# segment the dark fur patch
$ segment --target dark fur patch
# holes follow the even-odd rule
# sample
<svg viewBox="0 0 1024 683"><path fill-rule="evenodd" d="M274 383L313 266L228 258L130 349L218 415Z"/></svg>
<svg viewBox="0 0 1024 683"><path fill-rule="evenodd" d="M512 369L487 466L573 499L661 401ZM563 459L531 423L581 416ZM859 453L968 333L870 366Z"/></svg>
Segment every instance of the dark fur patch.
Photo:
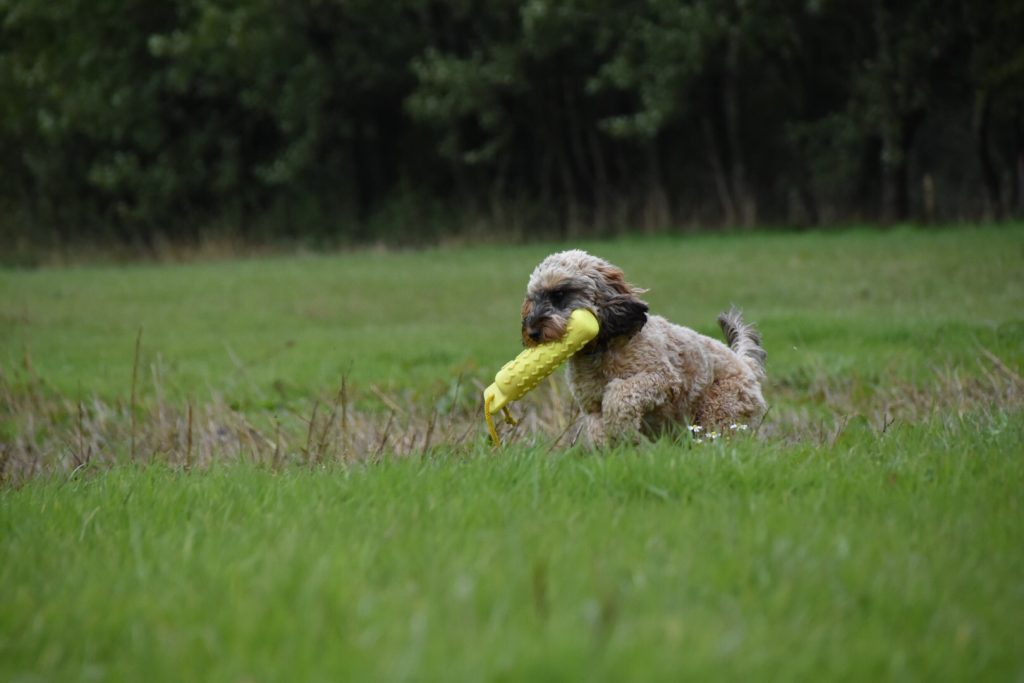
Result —
<svg viewBox="0 0 1024 683"><path fill-rule="evenodd" d="M532 340L529 339L528 319L530 318L533 308L533 302L528 296L523 302L521 308L521 332L522 342L524 346L529 346L533 344Z"/></svg>
<svg viewBox="0 0 1024 683"><path fill-rule="evenodd" d="M730 348L734 347L739 336L739 331L736 326L735 321L732 316L723 312L718 317L717 321L726 339L726 343Z"/></svg>
<svg viewBox="0 0 1024 683"><path fill-rule="evenodd" d="M566 326L560 319L554 318L546 318L539 326L540 337L538 342L529 344L534 345L547 343L561 339L566 334Z"/></svg>
<svg viewBox="0 0 1024 683"><path fill-rule="evenodd" d="M550 303L546 301L539 303L528 297L523 303L521 311L522 316L521 333L523 346L530 347L560 339L565 333L566 321L561 316L552 314Z"/></svg>
<svg viewBox="0 0 1024 683"><path fill-rule="evenodd" d="M726 339L727 345L736 352L754 361L763 371L768 353L763 348L760 334L752 324L745 323L739 310L733 307L728 311L719 315L718 322Z"/></svg>
<svg viewBox="0 0 1024 683"><path fill-rule="evenodd" d="M647 322L647 313L649 309L647 303L630 294L621 294L610 298L599 311L600 332L598 338L598 343L605 343L617 337L624 336L631 336L638 332Z"/></svg>

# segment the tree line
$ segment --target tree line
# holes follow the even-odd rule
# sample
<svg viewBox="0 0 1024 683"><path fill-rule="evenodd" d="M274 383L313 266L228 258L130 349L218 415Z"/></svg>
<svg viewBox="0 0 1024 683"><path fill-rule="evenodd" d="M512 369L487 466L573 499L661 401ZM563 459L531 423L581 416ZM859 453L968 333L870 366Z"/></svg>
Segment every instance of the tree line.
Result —
<svg viewBox="0 0 1024 683"><path fill-rule="evenodd" d="M0 0L0 231L49 239L191 240L212 229L253 238L310 236L346 240L432 240L444 234L504 230L522 236L592 234L680 226L825 225L834 223L997 219L1024 215L1024 0L488 0Z"/></svg>

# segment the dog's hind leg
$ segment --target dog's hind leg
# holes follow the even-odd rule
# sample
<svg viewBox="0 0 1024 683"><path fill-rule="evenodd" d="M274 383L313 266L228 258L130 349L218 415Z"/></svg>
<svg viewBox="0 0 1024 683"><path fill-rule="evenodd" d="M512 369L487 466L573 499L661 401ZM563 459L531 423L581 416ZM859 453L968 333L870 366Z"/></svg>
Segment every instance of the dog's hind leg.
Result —
<svg viewBox="0 0 1024 683"><path fill-rule="evenodd" d="M666 378L662 375L654 373L641 373L625 378L615 379L609 382L605 389L602 402L602 419L606 442L610 444L622 441L635 442L639 441L641 436L642 422L644 415L658 408L665 402L669 392Z"/></svg>
<svg viewBox="0 0 1024 683"><path fill-rule="evenodd" d="M758 383L752 379L748 380L737 376L729 376L716 379L706 391L695 411L694 422L708 430L722 430L736 424L751 425L763 416L767 408Z"/></svg>

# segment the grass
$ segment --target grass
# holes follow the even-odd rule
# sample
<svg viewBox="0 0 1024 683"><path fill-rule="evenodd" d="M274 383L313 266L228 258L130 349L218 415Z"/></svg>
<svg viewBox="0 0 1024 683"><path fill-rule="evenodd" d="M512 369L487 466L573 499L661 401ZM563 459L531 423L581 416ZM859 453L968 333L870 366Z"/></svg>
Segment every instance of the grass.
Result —
<svg viewBox="0 0 1024 683"><path fill-rule="evenodd" d="M308 396L310 389L333 391L344 372L358 385L430 396L448 388L460 376L484 380L518 349L518 311L529 272L553 245L510 248L480 248L405 254L373 253L257 259L238 262L0 272L0 363L10 369L22 364L27 353L38 375L65 395L123 396L129 391L135 335L143 329L143 368L156 368L169 398L205 400L219 392L246 406L264 406ZM651 289L647 296L654 311L704 332L717 334L716 315L734 302L760 324L769 347L772 376L779 382L801 382L810 373L875 380L884 376L919 381L941 365L972 365L979 343L1004 359L1024 357L1024 225L933 232L903 231L730 237L660 238L582 245L622 266L634 281Z"/></svg>
<svg viewBox="0 0 1024 683"><path fill-rule="evenodd" d="M641 239L583 245L623 266L659 313L713 334L716 313L736 301L762 326L769 352L769 415L758 436L703 444L672 440L596 455L571 448L571 412L561 384L551 381L517 409L526 418L499 452L487 447L477 390L517 349L519 299L530 267L554 246L281 257L232 262L0 271L0 518L0 680L442 680L852 679L1014 679L1024 676L1024 517L1020 493L1024 479L1024 225L931 232L912 230Z"/></svg>
<svg viewBox="0 0 1024 683"><path fill-rule="evenodd" d="M769 445L750 440L685 449L664 442L629 453L546 455L534 449L453 457L387 459L367 465L273 471L242 465L188 473L160 467L120 468L87 480L38 480L0 497L5 608L0 614L0 667L6 680L518 680L839 679L1008 680L1024 674L1021 645L1024 508L1021 503L1023 421L1019 412L977 422L956 419L904 428L882 435L866 430L849 434L830 447Z"/></svg>

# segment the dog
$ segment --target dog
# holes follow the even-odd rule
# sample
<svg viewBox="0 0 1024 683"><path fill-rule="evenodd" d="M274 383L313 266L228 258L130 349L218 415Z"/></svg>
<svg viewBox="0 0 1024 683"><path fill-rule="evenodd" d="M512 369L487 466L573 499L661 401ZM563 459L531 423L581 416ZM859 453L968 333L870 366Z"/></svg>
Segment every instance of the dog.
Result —
<svg viewBox="0 0 1024 683"><path fill-rule="evenodd" d="M649 305L639 297L647 290L628 284L621 269L582 250L569 250L549 255L531 272L522 309L522 341L527 348L562 338L571 312L579 308L589 309L598 319L600 330L597 337L569 360L568 385L584 419L582 429L588 442L595 447L652 439L683 427L712 431L733 429L761 418L767 410L760 386L764 379L766 354L755 326L745 323L735 306L717 319L729 345L673 323L658 315L649 315Z"/></svg>

